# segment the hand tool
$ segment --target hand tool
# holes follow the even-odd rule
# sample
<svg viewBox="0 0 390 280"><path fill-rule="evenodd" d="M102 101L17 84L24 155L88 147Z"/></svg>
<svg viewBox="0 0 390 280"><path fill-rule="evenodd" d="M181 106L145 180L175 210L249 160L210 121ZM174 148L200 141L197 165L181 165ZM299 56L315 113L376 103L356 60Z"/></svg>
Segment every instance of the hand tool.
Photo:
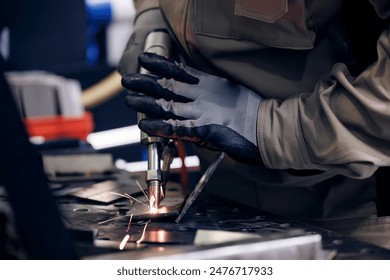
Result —
<svg viewBox="0 0 390 280"><path fill-rule="evenodd" d="M224 153L222 151L217 157L209 166L199 181L190 195L187 199L185 204L181 212L178 217L174 222L179 223L185 214L194 202L205 186L208 181L222 161L224 157Z"/></svg>
<svg viewBox="0 0 390 280"><path fill-rule="evenodd" d="M141 144L146 145L148 157L148 165L146 179L148 187L149 207L151 212L158 212L161 200L164 198L165 192L163 181L163 177L160 164L163 146L169 141L160 137L153 137L141 131ZM167 57L169 56L169 52L171 48L171 40L168 33L164 31L153 31L147 37L145 43L144 51L158 54ZM142 113L138 113L138 122L147 116ZM140 72L142 74L151 74L145 69L141 67Z"/></svg>

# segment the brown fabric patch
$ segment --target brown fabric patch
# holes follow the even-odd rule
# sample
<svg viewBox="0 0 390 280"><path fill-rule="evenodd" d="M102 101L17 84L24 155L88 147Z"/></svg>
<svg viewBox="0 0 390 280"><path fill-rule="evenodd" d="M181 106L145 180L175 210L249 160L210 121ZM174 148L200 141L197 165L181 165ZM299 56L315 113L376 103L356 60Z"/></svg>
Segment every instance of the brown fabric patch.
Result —
<svg viewBox="0 0 390 280"><path fill-rule="evenodd" d="M288 0L257 0L255 1L251 0L235 0L235 14L238 15L261 20L267 22L272 23L287 13L288 9Z"/></svg>

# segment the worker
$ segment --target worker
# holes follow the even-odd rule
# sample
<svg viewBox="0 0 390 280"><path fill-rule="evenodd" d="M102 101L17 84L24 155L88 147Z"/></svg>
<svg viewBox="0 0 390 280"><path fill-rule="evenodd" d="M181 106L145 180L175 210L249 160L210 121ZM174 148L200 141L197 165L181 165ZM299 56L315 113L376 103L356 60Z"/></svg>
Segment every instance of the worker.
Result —
<svg viewBox="0 0 390 280"><path fill-rule="evenodd" d="M343 1L261 0L256 1L236 0L193 1L179 0L135 1L137 9L134 30L117 70L123 75L122 84L130 91L125 101L131 109L148 114L150 118L141 121L138 126L148 134L195 143L199 148L199 156L204 167L210 163L215 151L223 151L229 156L206 187L206 191L270 212L292 218L300 218L310 221L329 221L376 216L376 180L374 174L379 167L390 165L390 29L386 27L377 39L377 60L352 76L348 67L360 59L353 54L342 14ZM181 62L142 52L145 35L154 30L167 30L176 44ZM380 20L388 20L390 13L390 0L371 0L366 2ZM140 66L146 68L152 75L136 74ZM360 38L360 43L366 43L365 38ZM357 19L364 22L365 17Z"/></svg>

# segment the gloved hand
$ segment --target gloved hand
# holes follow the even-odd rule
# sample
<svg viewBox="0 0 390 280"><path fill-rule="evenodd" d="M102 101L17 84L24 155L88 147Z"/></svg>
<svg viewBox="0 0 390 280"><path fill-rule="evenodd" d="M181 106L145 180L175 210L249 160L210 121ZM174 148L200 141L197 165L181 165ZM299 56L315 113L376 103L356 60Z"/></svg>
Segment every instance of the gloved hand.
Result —
<svg viewBox="0 0 390 280"><path fill-rule="evenodd" d="M191 142L214 151L223 151L233 159L247 163L260 164L262 160L257 146L256 133L257 116L261 97L246 88L219 77L207 74L189 67L178 64L161 56L150 53L142 53L139 58L140 66L150 71L154 76L138 74L127 74L122 77L122 86L134 92L127 96L126 103L133 110L147 114L148 118L139 121L139 128L150 135Z"/></svg>
<svg viewBox="0 0 390 280"><path fill-rule="evenodd" d="M146 38L151 31L156 31L167 30L167 26L160 9L154 8L145 11L138 15L134 23L134 29L123 54L117 70L122 75L129 73L133 73L137 72L138 68L138 57L144 50L144 46Z"/></svg>

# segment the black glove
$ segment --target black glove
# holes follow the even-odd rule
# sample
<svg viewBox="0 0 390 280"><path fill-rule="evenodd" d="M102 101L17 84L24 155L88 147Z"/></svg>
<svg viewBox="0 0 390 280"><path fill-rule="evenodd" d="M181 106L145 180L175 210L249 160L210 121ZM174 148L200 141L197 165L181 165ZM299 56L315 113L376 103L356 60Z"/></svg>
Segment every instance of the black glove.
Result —
<svg viewBox="0 0 390 280"><path fill-rule="evenodd" d="M144 50L144 46L147 35L153 31L167 30L167 26L160 9L155 8L153 9L147 10L140 14L136 19L134 23L134 29L123 54L117 70L122 75L129 73L133 73L137 72L138 68L138 57Z"/></svg>
<svg viewBox="0 0 390 280"><path fill-rule="evenodd" d="M231 157L239 161L257 164L262 162L257 143L256 135L257 117L261 97L247 88L233 83L225 79L204 73L189 67L178 64L161 56L149 53L140 54L139 61L140 65L151 72L154 76L138 74L125 74L122 79L122 85L131 91L140 93L130 93L126 99L127 105L134 110L147 114L149 118L144 119L139 122L140 129L151 135L191 142L214 151L223 151Z"/></svg>

